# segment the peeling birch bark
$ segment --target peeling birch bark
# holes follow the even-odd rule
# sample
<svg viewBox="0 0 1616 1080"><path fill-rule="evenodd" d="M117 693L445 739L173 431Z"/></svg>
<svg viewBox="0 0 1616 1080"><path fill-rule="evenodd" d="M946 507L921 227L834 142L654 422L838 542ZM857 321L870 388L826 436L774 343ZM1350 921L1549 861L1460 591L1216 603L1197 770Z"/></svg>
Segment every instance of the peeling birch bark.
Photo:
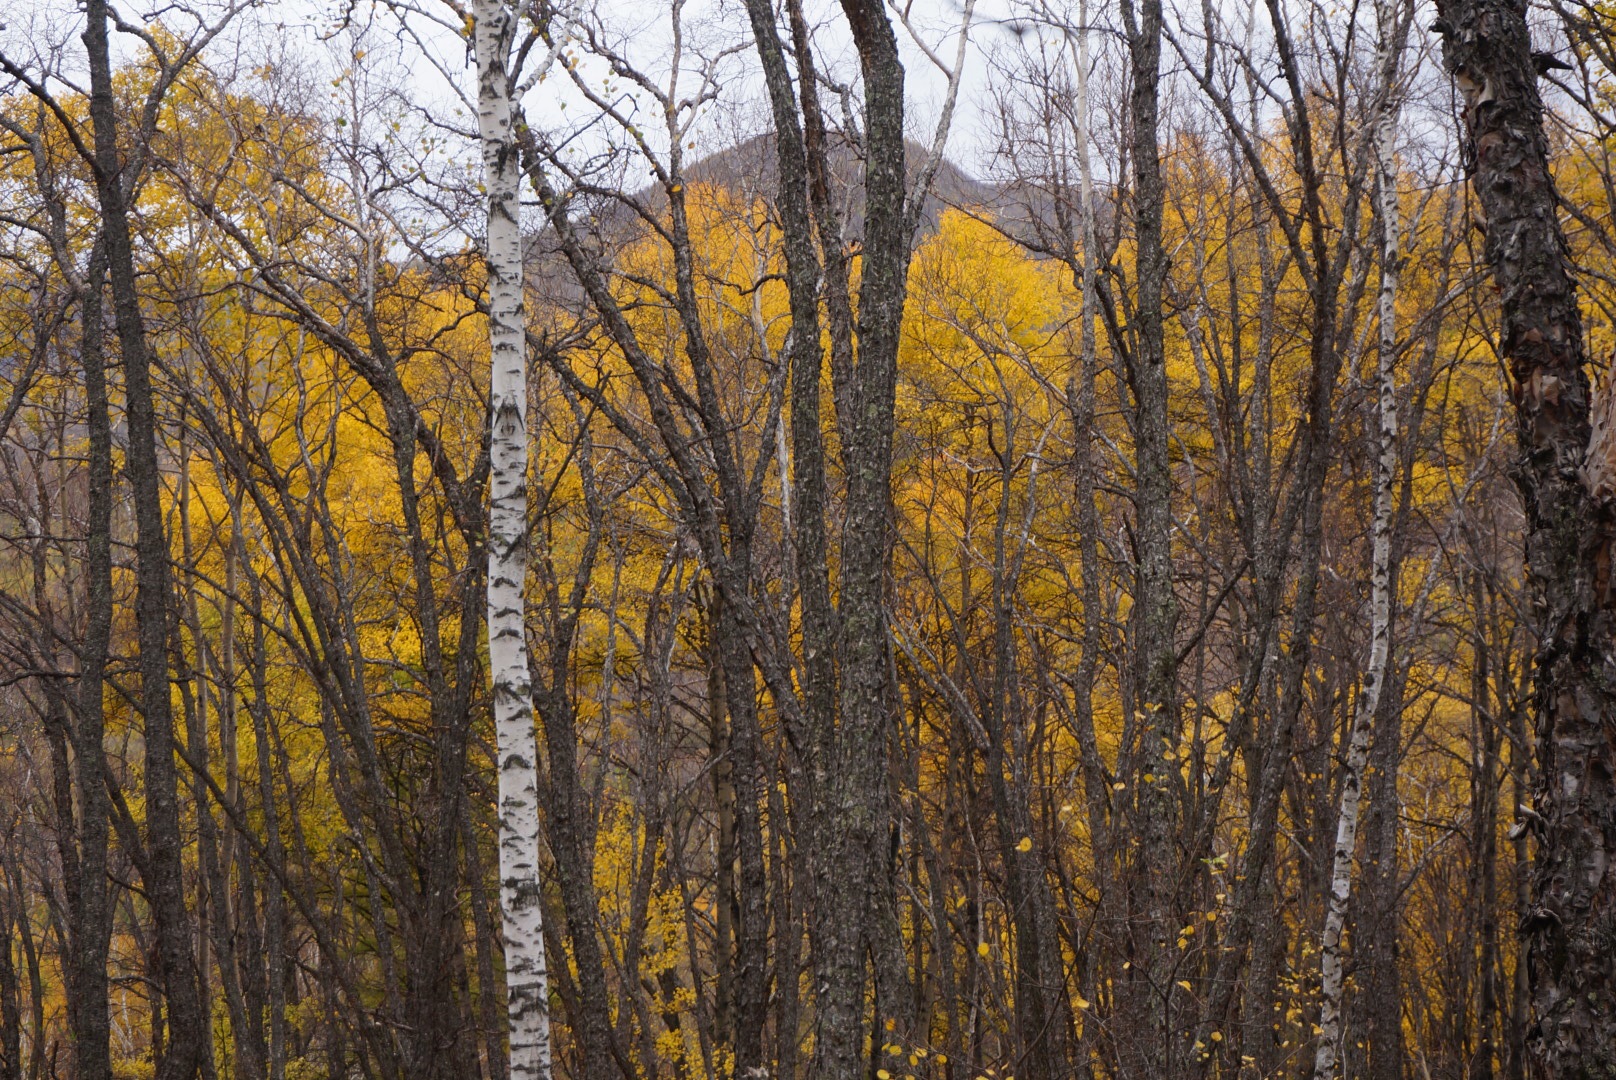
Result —
<svg viewBox="0 0 1616 1080"><path fill-rule="evenodd" d="M1532 1007L1526 1040L1533 1075L1549 1078L1606 1078L1616 1075L1616 813L1616 593L1610 569L1616 534L1612 501L1590 486L1584 471L1594 431L1581 312L1559 211L1537 83L1540 57L1533 52L1524 6L1509 0L1438 0L1434 30L1442 35L1445 66L1461 93L1467 172L1485 223L1484 257L1499 292L1500 351L1509 368L1519 454L1516 474L1527 516L1526 568L1538 641L1531 679L1536 768L1532 803L1520 827L1537 838L1531 873L1531 905L1519 925Z"/></svg>

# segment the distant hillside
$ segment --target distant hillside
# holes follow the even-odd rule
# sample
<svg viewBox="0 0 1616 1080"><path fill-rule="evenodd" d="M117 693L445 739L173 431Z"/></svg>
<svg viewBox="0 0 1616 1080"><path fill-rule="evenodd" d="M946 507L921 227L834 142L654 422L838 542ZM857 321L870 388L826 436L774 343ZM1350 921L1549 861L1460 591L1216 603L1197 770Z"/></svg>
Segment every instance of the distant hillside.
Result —
<svg viewBox="0 0 1616 1080"><path fill-rule="evenodd" d="M945 157L938 170L925 203L920 226L922 236L935 228L944 210L953 207L990 213L1012 234L1026 239L1031 249L1047 251L1057 246L1051 195L1040 187L1023 183L1000 185L977 180ZM684 174L689 182L716 185L743 197L771 201L777 190L777 168L772 133L753 137L688 164ZM624 202L603 195L579 204L577 218L602 253L631 243L645 235L648 228ZM831 153L833 185L847 239L856 243L863 235L862 165L852 144L834 137ZM554 297L572 297L577 290L568 273L561 273L560 257L547 230L530 238L530 271L537 280L548 280ZM632 197L652 211L659 210L666 198L659 187L646 186ZM917 173L925 160L926 150L916 142L908 143L910 174Z"/></svg>
<svg viewBox="0 0 1616 1080"><path fill-rule="evenodd" d="M714 183L744 193L770 197L776 188L776 157L772 135L761 135L711 155L690 166L686 172L693 181ZM976 180L945 158L938 169L923 215L923 228L933 228L943 209L950 206L990 206L998 201L999 193L995 187ZM846 140L834 139L830 154L833 183L843 205L844 222L852 239L862 235L863 201L861 183L862 167L855 150ZM912 141L907 145L911 175L917 172L925 161L927 150Z"/></svg>

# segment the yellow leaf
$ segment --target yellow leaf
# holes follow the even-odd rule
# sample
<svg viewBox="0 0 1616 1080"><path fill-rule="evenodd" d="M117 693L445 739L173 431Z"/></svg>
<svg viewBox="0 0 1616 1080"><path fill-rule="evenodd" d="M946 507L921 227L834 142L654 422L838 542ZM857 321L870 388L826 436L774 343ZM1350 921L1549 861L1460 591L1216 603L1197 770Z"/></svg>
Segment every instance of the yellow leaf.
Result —
<svg viewBox="0 0 1616 1080"><path fill-rule="evenodd" d="M1030 837L1023 837L1017 846L1017 851L1024 853L1029 852L1033 846Z"/></svg>
<svg viewBox="0 0 1616 1080"><path fill-rule="evenodd" d="M990 948L987 942L978 943L977 952L979 956L986 957L990 954Z"/></svg>
<svg viewBox="0 0 1616 1080"><path fill-rule="evenodd" d="M1186 991L1192 990L1191 984L1186 980L1179 980L1176 985Z"/></svg>

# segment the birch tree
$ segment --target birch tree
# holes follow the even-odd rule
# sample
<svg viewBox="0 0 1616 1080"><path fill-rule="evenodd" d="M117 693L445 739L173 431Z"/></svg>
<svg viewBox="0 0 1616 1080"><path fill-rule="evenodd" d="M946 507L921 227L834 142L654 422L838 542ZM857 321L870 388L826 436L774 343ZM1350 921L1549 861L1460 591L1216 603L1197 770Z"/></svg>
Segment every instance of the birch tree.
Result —
<svg viewBox="0 0 1616 1080"><path fill-rule="evenodd" d="M540 836L536 742L525 618L528 501L527 358L524 318L519 155L513 136L514 112L511 54L518 23L518 10L503 0L476 0L473 6L478 118L487 205L486 228L487 312L490 348L490 451L487 568L487 624L498 764L499 858L509 1033L509 1063L511 1080L538 1080L551 1074L550 1023L539 870Z"/></svg>
<svg viewBox="0 0 1616 1080"><path fill-rule="evenodd" d="M1399 72L1408 19L1394 0L1377 0L1376 11L1380 37L1376 68L1382 80L1374 103L1373 144L1376 203L1380 232L1380 283L1378 296L1377 401L1376 454L1372 481L1373 495L1369 656L1348 737L1325 920L1321 940L1321 1008L1314 1067L1315 1080L1327 1080L1335 1074L1341 1040L1344 975L1342 940L1351 891L1364 779L1374 719L1380 707L1388 671L1393 593L1391 548L1394 512L1393 487L1398 466L1397 339L1396 311L1401 253L1398 176L1395 158L1399 115Z"/></svg>

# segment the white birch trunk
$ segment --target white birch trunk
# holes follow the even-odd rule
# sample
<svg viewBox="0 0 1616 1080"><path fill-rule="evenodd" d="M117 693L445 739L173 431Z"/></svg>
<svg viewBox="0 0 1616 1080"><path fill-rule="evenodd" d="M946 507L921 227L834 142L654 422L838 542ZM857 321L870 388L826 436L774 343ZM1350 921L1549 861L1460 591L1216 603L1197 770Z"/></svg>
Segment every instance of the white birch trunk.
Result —
<svg viewBox="0 0 1616 1080"><path fill-rule="evenodd" d="M1388 666L1391 606L1390 552L1393 510L1392 489L1397 461L1398 418L1394 364L1396 352L1396 302L1399 282L1400 226L1395 151L1399 107L1396 98L1402 38L1396 0L1376 0L1380 42L1377 66L1385 81L1373 132L1378 214L1382 231L1381 272L1378 305L1378 432L1373 484L1370 653L1349 737L1334 850L1327 910L1321 941L1321 1003L1314 1080L1332 1080L1338 1064L1342 1038L1343 964L1342 936L1352 884L1352 872L1361 812L1363 783L1373 721L1381 701Z"/></svg>
<svg viewBox="0 0 1616 1080"><path fill-rule="evenodd" d="M511 1080L547 1080L552 1073L547 970L543 938L539 866L540 844L536 765L537 751L525 626L527 422L527 386L518 156L513 134L513 98L509 65L518 12L504 0L475 0L473 7L479 122L488 202L486 259L491 357L490 394L491 426L487 598L489 657L498 756L499 852Z"/></svg>

